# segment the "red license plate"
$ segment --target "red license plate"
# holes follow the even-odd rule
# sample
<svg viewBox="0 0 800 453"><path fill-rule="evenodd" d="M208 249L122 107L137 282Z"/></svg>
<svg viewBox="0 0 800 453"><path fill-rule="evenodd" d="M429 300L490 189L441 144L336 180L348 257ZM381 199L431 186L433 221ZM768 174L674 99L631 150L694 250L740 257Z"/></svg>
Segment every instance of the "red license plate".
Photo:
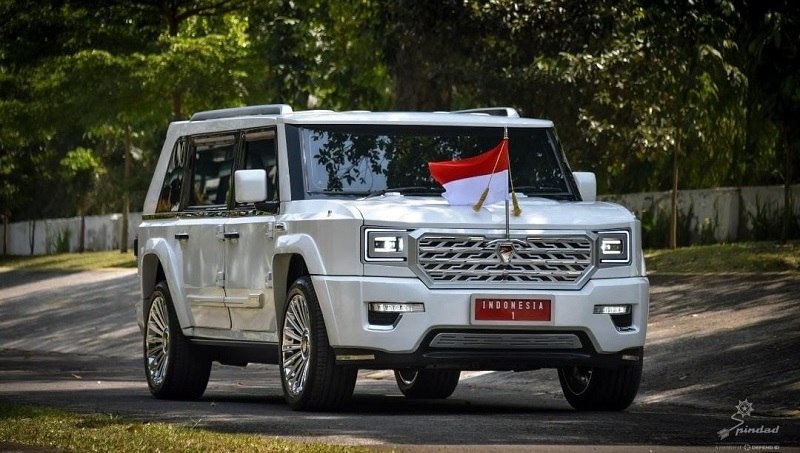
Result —
<svg viewBox="0 0 800 453"><path fill-rule="evenodd" d="M551 321L551 300L547 299L518 299L496 298L477 298L474 302L474 310L475 320L480 321Z"/></svg>

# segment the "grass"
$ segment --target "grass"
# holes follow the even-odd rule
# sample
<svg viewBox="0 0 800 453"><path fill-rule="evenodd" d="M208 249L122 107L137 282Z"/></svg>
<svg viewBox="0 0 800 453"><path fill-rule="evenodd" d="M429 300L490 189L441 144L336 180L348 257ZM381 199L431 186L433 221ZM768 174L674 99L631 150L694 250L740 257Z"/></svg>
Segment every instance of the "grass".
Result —
<svg viewBox="0 0 800 453"><path fill-rule="evenodd" d="M783 245L772 242L755 242L684 247L673 250L662 249L656 250L649 250L645 252L648 273L659 274L699 274L722 273L769 273L796 272L800 271L800 241L793 241Z"/></svg>
<svg viewBox="0 0 800 453"><path fill-rule="evenodd" d="M298 443L276 438L257 435L221 433L180 425L134 421L110 415L93 414L89 415L27 405L0 402L0 441L67 451L130 452L256 452L364 453L376 451L361 447Z"/></svg>
<svg viewBox="0 0 800 453"><path fill-rule="evenodd" d="M124 254L117 251L103 251L101 252L71 253L52 255L24 256L0 256L0 266L17 270L47 270L76 271L115 267L136 268L136 260L131 250Z"/></svg>

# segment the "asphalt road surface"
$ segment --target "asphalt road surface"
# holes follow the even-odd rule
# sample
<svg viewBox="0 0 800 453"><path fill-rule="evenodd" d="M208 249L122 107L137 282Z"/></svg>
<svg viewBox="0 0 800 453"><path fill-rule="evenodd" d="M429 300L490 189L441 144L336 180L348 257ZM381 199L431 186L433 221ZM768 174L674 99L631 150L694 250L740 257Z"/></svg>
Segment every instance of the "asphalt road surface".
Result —
<svg viewBox="0 0 800 453"><path fill-rule="evenodd" d="M800 451L800 275L651 276L651 312L642 386L636 402L625 412L580 413L571 409L562 396L554 369L528 372L465 372L453 397L442 401L406 400L397 389L390 371L361 371L352 404L336 414L292 412L283 401L276 366L252 365L244 368L215 365L207 391L199 402L156 401L148 392L140 356L141 342L133 311L137 288L135 270L111 270L77 273L0 271L0 401L35 403L74 411L107 413L141 420L173 422L220 431L276 436L298 441L370 446L377 449L405 452L456 451L582 451L591 446L593 451L677 451L698 450ZM722 440L719 433L738 424L733 418L744 406L753 410L739 416L745 423Z"/></svg>

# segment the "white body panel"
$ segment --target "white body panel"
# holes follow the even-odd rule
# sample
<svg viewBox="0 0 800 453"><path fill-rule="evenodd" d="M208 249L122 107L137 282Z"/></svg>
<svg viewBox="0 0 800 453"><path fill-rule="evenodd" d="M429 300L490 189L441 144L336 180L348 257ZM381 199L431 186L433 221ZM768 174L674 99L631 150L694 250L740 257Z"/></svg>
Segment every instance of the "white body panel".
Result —
<svg viewBox="0 0 800 453"><path fill-rule="evenodd" d="M295 182L304 176L288 163L295 150L289 150L285 130L288 124L409 124L553 128L549 121L466 114L450 114L297 112L283 115L243 117L171 124L144 206L145 219L138 229L138 251L143 300L137 302L137 319L142 327L142 307L160 276L168 283L183 333L196 339L267 343L278 343L281 312L292 273L302 271L311 276L332 347L411 355L422 347L425 337L436 330L481 331L577 332L585 335L596 354L609 354L644 347L650 294L641 253L640 224L630 212L615 204L591 201L566 201L520 196L521 216L509 216L503 203L485 206L477 212L470 206L451 206L439 196L407 196L391 193L364 199L346 198L292 199L298 192ZM373 261L365 259L364 228L386 228L407 232L414 241L425 234L458 234L490 237L579 236L592 243L592 263L575 284L487 285L463 283L456 287L443 287L421 278L413 249L407 261ZM178 138L275 125L280 208L269 215L251 208L201 212L157 213L158 198L174 145ZM471 301L476 297L546 298L552 302L552 319L541 322L474 322ZM629 237L627 264L603 266L598 260L599 232L622 231ZM424 312L403 313L393 325L375 325L368 322L370 302L423 304ZM594 314L594 306L611 304L631 306L631 323L621 330L607 314ZM581 175L579 186L593 188L583 183L589 175Z"/></svg>

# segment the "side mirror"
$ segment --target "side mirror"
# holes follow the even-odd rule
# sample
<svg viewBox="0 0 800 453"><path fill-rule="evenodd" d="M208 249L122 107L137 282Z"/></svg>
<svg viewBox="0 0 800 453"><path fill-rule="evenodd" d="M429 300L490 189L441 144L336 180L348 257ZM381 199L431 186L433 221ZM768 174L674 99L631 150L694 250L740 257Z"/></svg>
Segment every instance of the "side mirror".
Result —
<svg viewBox="0 0 800 453"><path fill-rule="evenodd" d="M597 195L597 186L595 173L590 172L573 172L573 176L577 184L582 200L588 202L592 202L596 201Z"/></svg>
<svg viewBox="0 0 800 453"><path fill-rule="evenodd" d="M253 203L262 202L268 199L267 180L267 174L265 170L261 169L253 169L251 170L239 170L235 172L234 177L235 199L237 203Z"/></svg>

